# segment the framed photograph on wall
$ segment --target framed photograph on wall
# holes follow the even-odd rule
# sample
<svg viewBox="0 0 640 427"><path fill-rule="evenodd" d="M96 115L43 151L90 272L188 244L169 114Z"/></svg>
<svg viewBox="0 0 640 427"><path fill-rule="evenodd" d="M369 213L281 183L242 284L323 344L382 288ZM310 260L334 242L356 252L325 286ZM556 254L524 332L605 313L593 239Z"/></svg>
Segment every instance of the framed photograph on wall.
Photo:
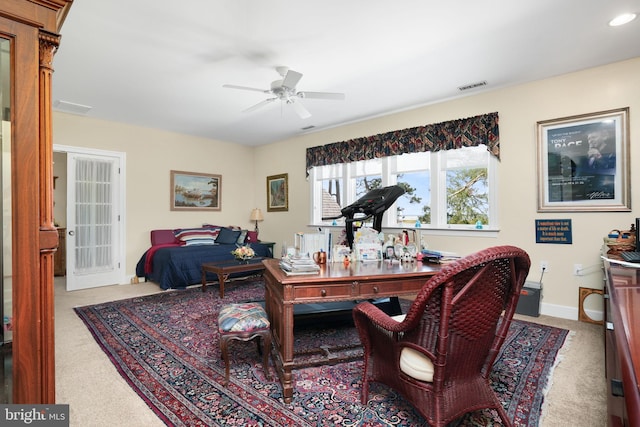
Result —
<svg viewBox="0 0 640 427"><path fill-rule="evenodd" d="M268 176L266 181L267 191L267 211L271 212L284 211L288 211L288 174L283 174Z"/></svg>
<svg viewBox="0 0 640 427"><path fill-rule="evenodd" d="M629 107L613 110L537 122L538 212L583 211L630 211L629 162L629 125L628 121Z"/></svg>
<svg viewBox="0 0 640 427"><path fill-rule="evenodd" d="M221 211L221 175L198 173L179 171L171 171L171 181L170 186L171 202L170 209L173 211Z"/></svg>

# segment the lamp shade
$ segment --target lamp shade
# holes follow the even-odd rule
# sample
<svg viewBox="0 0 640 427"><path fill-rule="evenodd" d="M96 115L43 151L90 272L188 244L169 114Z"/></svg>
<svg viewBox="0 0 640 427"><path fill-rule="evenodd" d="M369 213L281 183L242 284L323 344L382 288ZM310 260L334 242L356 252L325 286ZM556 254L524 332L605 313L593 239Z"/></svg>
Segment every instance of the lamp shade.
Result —
<svg viewBox="0 0 640 427"><path fill-rule="evenodd" d="M250 220L253 221L260 221L264 220L263 215L260 208L256 208L254 209L253 209L250 216Z"/></svg>

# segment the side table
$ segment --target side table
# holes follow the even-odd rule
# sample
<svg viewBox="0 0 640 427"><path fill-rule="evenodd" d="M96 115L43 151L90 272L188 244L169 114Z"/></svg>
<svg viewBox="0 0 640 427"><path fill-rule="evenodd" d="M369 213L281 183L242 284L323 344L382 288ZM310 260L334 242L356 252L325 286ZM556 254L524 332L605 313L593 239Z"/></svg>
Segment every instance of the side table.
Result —
<svg viewBox="0 0 640 427"><path fill-rule="evenodd" d="M219 284L220 298L224 298L224 284L231 274L235 273L257 271L262 272L265 268L262 260L266 258L261 257L257 257L246 261L240 261L233 259L206 263L202 264L202 291L206 291L206 273L209 272L217 274Z"/></svg>

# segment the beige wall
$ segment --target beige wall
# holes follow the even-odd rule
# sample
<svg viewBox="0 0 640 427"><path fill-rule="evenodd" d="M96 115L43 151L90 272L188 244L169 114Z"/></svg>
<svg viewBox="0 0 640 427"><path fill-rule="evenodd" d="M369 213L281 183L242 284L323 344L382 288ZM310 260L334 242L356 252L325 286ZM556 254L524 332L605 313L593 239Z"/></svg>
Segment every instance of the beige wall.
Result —
<svg viewBox="0 0 640 427"><path fill-rule="evenodd" d="M499 167L499 213L500 231L497 238L436 236L423 231L430 247L467 254L487 246L509 244L520 246L530 254L533 266L528 280L538 281L540 277L539 261L548 260L549 268L544 277L544 294L542 312L562 317L577 318L578 287L602 288L603 282L599 253L604 235L613 228L627 229L639 214L640 187L636 185L640 163L637 146L640 135L640 58L522 85L505 88L376 119L303 136L256 149L256 155L261 161L256 163L256 188L260 188L265 176L288 171L290 187L290 213L266 213L263 229L268 236L290 236L293 231L304 229L309 217L309 192L304 170L305 150L309 147L409 127L467 117L497 111L500 116L501 161ZM623 213L588 212L537 213L536 141L536 121L630 106L632 190L633 211ZM535 244L535 219L572 219L573 245ZM583 265L584 275L579 277L572 275L575 262ZM265 206L264 194L258 191L258 206ZM601 310L600 303L592 309Z"/></svg>
<svg viewBox="0 0 640 427"><path fill-rule="evenodd" d="M59 113L54 113L54 144L60 144L127 152L127 275L133 275L136 261L148 246L148 234L151 229L198 225L203 222L252 226L248 219L251 207L263 208L266 220L260 224L261 238L279 243L292 240L293 233L306 230L310 215L309 185L305 178L305 149L309 147L392 130L472 116L497 111L500 116L501 161L499 165L499 213L500 231L497 237L442 236L423 231L430 247L466 254L491 245L512 244L522 247L530 254L533 265L529 280L538 281L540 260L548 261L549 269L544 278L543 313L577 319L578 287L603 288L599 254L603 236L612 228L627 228L640 213L640 208L626 213L586 212L536 213L536 121L630 106L631 169L640 169L640 162L633 142L639 141L640 121L636 113L640 108L640 58L522 85L505 88L307 135L255 148ZM169 212L169 173L171 169L223 174L223 209L220 213ZM535 219L572 219L573 245L535 244ZM266 212L265 176L289 173L289 212ZM633 185L638 179L632 170L632 201L640 200L640 186ZM574 263L583 264L584 276L573 276Z"/></svg>
<svg viewBox="0 0 640 427"><path fill-rule="evenodd" d="M149 233L151 229L164 228L195 227L207 223L221 225L238 225L244 228L254 228L249 219L251 209L255 207L254 198L254 150L250 147L112 122L97 120L91 118L56 112L54 116L54 146L72 146L126 153L126 237L125 272L128 278L134 275L137 261L149 245ZM170 170L217 174L222 175L221 212L178 212L170 210Z"/></svg>

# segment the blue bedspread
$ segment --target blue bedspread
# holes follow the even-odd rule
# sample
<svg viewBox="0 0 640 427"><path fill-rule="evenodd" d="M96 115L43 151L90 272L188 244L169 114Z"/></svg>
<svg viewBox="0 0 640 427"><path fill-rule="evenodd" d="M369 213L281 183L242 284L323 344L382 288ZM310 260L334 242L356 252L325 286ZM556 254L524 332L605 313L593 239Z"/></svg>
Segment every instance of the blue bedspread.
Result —
<svg viewBox="0 0 640 427"><path fill-rule="evenodd" d="M136 275L159 284L162 289L183 288L187 286L201 283L201 265L204 263L234 258L231 252L237 245L224 245L216 244L214 245L177 246L158 249L153 256L151 273L145 274L144 269L145 262L148 251L143 254L136 267ZM257 256L266 257L272 257L269 247L259 243L250 244ZM217 275L207 272L207 281L217 281Z"/></svg>

